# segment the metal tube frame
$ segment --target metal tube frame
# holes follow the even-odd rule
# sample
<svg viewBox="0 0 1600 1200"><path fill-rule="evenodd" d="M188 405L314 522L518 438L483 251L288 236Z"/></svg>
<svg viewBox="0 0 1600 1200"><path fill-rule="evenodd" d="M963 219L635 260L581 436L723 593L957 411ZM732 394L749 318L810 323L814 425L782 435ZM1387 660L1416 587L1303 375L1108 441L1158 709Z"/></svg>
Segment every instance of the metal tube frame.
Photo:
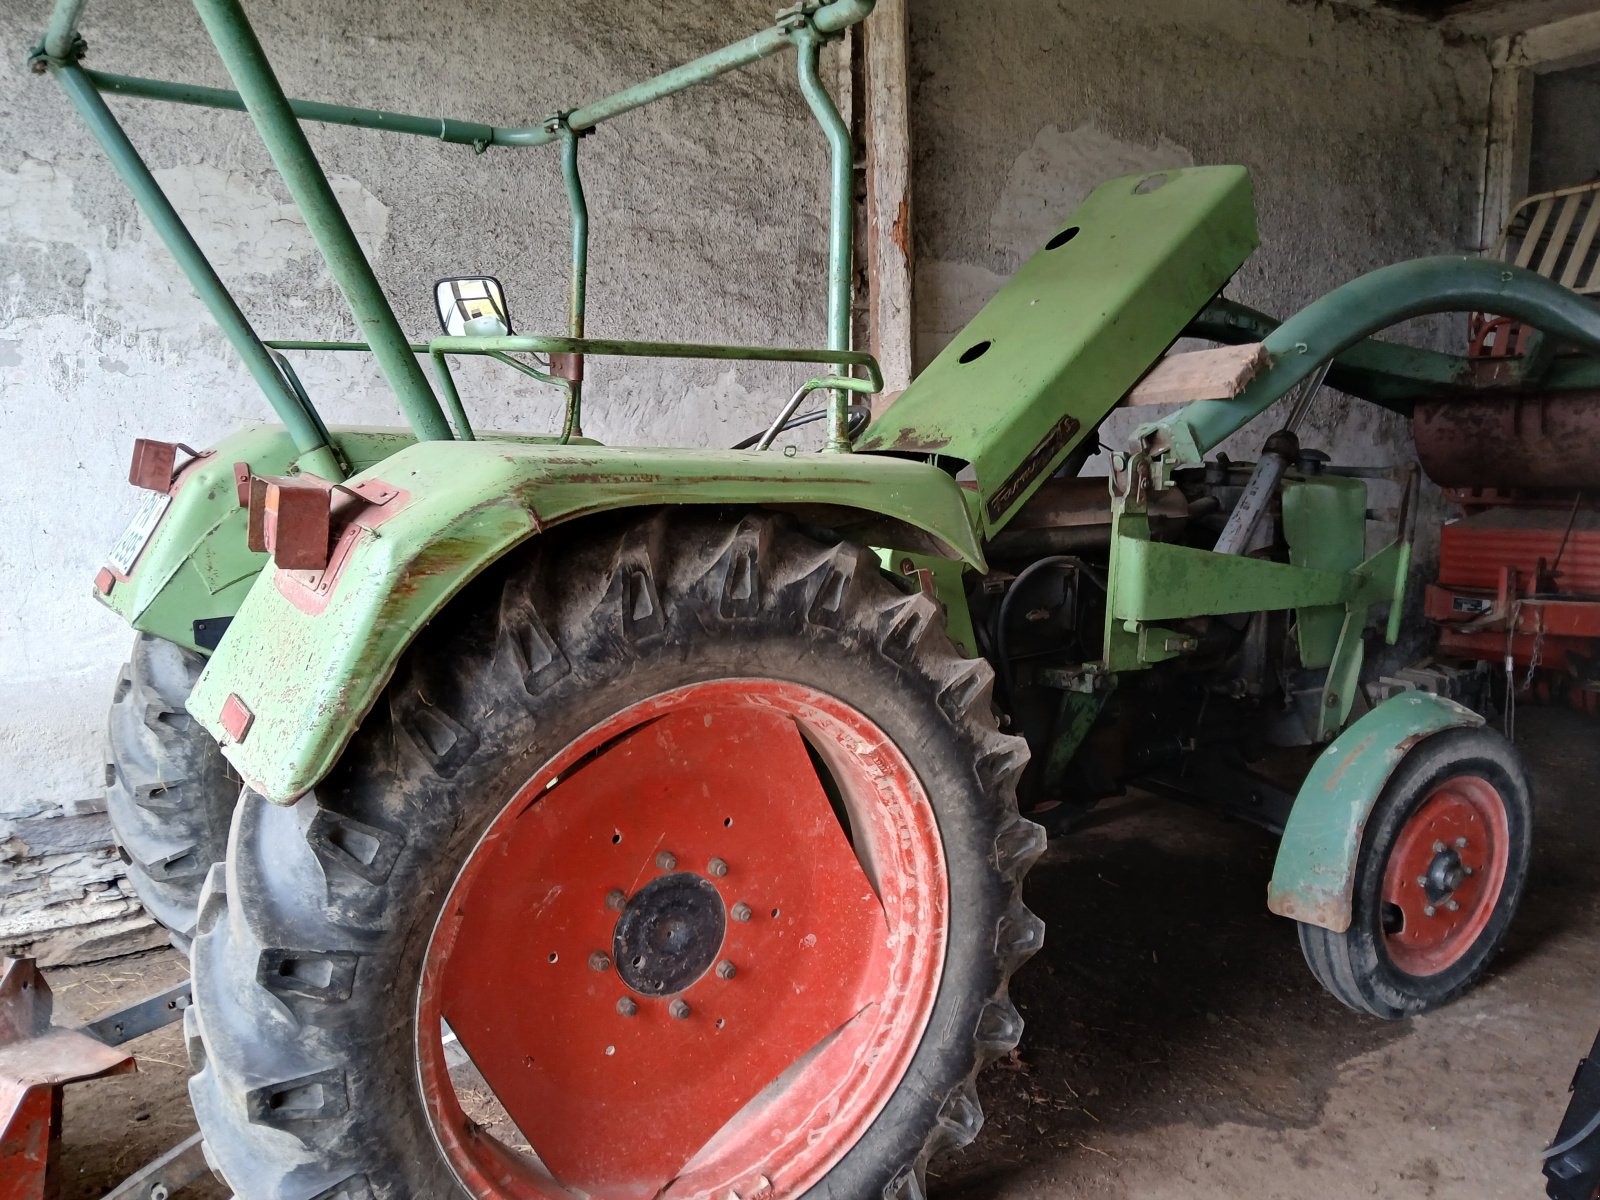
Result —
<svg viewBox="0 0 1600 1200"><path fill-rule="evenodd" d="M567 339L516 339L572 355L638 353L618 346L655 346L660 356L868 365L875 391L882 388L876 364L866 355L819 359L814 351L666 343L593 343L583 338L589 227L577 156L577 139L608 120L792 47L797 53L800 87L830 146L828 349L849 351L853 216L850 133L819 78L820 49L825 42L870 15L876 0L808 0L780 13L775 26L596 102L555 115L534 127L509 127L287 98L238 0L193 0L237 91L85 70L79 63L85 46L76 28L88 0L57 0L45 35L29 61L34 71L54 73L207 305L300 447L316 459L317 472L341 477L333 449L309 443L321 434L322 420L287 381L268 353L268 345L281 349L370 349L419 439L473 437L443 353L488 353L503 360L511 345L479 350L439 344L473 339L438 339L426 348L407 342L300 126L306 120L430 137L476 149L560 144L572 226L572 270ZM366 339L362 342L263 341L252 330L103 100L105 93L246 112L251 116ZM846 390L833 385L827 450L848 451ZM568 399L563 439L580 435L582 381L563 380ZM455 426L454 434L415 356L427 348ZM849 389L867 390L858 378Z"/></svg>

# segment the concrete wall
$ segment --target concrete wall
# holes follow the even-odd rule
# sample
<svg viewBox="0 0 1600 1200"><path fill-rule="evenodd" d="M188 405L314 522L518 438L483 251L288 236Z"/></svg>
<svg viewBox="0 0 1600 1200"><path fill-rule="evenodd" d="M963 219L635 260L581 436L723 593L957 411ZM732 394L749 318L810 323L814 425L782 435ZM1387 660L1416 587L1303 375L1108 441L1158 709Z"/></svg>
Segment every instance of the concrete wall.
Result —
<svg viewBox="0 0 1600 1200"><path fill-rule="evenodd" d="M1098 182L1117 175L1178 165L1234 161L1253 170L1263 246L1228 289L1231 297L1283 317L1357 273L1407 257L1469 245L1482 166L1489 71L1481 43L1447 43L1434 28L1308 0L1079 0L1049 4L1020 0L913 0L917 359L925 363ZM1325 394L1310 419L1311 442L1347 461L1388 462L1409 453L1409 437L1399 421L1359 403ZM1463 320L1425 327L1422 337L1456 349L1464 337ZM1236 454L1253 457L1270 428L1265 416L1237 440ZM1111 443L1149 413L1114 415L1101 439Z"/></svg>
<svg viewBox="0 0 1600 1200"><path fill-rule="evenodd" d="M1600 65L1535 76L1528 194L1532 194L1590 182L1600 178L1600 144L1596 143L1595 131L1600 128Z"/></svg>
<svg viewBox="0 0 1600 1200"><path fill-rule="evenodd" d="M46 21L47 0L0 5L0 372L6 469L0 472L0 695L0 946L32 945L47 957L88 954L142 921L120 887L100 808L104 708L130 633L90 598L89 583L137 499L124 480L132 439L139 434L200 444L271 413L52 82L21 68ZM591 334L795 344L824 340L824 148L784 58L612 123L582 143L594 231L589 310ZM249 7L290 95L523 125L763 28L773 15L769 0L677 0L670 5L542 0L470 5L264 0ZM430 285L447 273L496 272L507 284L519 329L563 331L569 227L554 149L491 152L317 126L312 141L409 334L426 338L435 328ZM353 324L244 115L114 100L127 128L264 336L353 337ZM804 375L802 368L759 368L592 362L588 431L609 441L729 444L761 426ZM179 0L124 0L92 6L85 31L95 68L228 86L190 7ZM396 423L398 416L369 363L350 355L302 360L301 376L331 422ZM479 428L547 430L560 416L550 394L502 368L461 372L469 408ZM94 919L88 934L41 933Z"/></svg>
<svg viewBox="0 0 1600 1200"><path fill-rule="evenodd" d="M1185 162L1243 161L1255 168L1266 250L1240 275L1236 296L1284 312L1359 271L1399 257L1466 244L1481 158L1488 69L1480 46L1444 44L1432 31L1303 0L1075 0L1064 2L913 0L919 357L929 358L1098 179ZM0 474L0 687L11 700L0 706L0 942L80 958L137 927L97 815L104 702L129 634L88 598L88 583L137 498L120 479L137 434L203 443L267 410L52 84L12 70L0 77L0 267L6 282L0 329L8 469ZM799 104L786 60L619 122L583 144L596 234L590 292L592 333L794 343L821 338L823 243L822 149ZM676 0L669 6L593 0L576 7L545 0L472 6L261 0L256 21L292 94L522 124L760 27L770 16L767 0ZM456 271L494 271L507 281L520 328L560 326L567 225L550 152L492 153L320 128L312 138L410 333L430 332L430 281ZM349 337L352 324L243 116L122 103L129 129L264 333ZM636 364L592 366L589 431L609 440L726 444L761 424L801 372ZM188 7L173 0L127 0L91 12L92 65L225 85ZM306 361L303 378L333 420L383 422L393 415L380 381L362 360ZM463 371L479 426L541 429L556 415L549 397L505 374ZM1313 422L1345 458L1386 461L1404 453L1398 424L1329 399ZM44 0L0 8L0 62L19 64L44 21Z"/></svg>

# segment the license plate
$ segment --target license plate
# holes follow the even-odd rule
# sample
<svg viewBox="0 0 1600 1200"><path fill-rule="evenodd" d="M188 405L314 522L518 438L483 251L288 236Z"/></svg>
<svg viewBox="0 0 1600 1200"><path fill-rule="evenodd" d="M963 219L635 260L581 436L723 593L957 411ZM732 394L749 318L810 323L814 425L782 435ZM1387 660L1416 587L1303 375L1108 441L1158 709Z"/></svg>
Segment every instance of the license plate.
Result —
<svg viewBox="0 0 1600 1200"><path fill-rule="evenodd" d="M108 563L117 573L126 576L130 573L133 565L164 514L172 498L167 493L147 492L138 511L112 548L108 556Z"/></svg>

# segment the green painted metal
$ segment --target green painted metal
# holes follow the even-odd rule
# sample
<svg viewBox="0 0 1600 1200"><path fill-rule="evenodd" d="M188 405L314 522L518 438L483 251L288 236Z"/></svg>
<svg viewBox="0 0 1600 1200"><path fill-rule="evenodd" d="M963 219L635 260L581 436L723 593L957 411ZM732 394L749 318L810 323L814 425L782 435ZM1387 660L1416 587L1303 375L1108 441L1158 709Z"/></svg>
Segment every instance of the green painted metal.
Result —
<svg viewBox="0 0 1600 1200"><path fill-rule="evenodd" d="M194 0L195 7L290 193L300 210L405 416L420 440L450 439L452 435L443 412L418 363L304 133L298 123L238 0Z"/></svg>
<svg viewBox="0 0 1600 1200"><path fill-rule="evenodd" d="M910 553L880 547L878 554L884 570L893 574L916 578L920 590L928 591L940 604L945 614L945 632L960 653L969 658L978 656L977 643L965 588L966 565L961 561L920 553ZM924 572L926 581L932 587L924 586Z"/></svg>
<svg viewBox="0 0 1600 1200"><path fill-rule="evenodd" d="M856 450L937 455L971 464L982 501L985 532L998 530L1072 449L1091 432L1243 263L1258 242L1249 177L1242 167L1205 167L1126 177L1101 186L1062 225L1059 232L1010 279L972 321L858 441Z"/></svg>
<svg viewBox="0 0 1600 1200"><path fill-rule="evenodd" d="M1320 755L1297 794L1281 840L1268 895L1268 908L1279 915L1341 933L1350 929L1355 872L1364 829L1386 783L1410 749L1429 736L1447 729L1482 725L1483 718L1463 706L1428 693L1408 692L1389 698L1341 732Z"/></svg>
<svg viewBox="0 0 1600 1200"><path fill-rule="evenodd" d="M298 99L287 100L292 112L298 120L399 133L481 148L493 145L501 132L491 125L440 117L429 117ZM238 91L95 71L85 71L91 83L102 92L129 97L243 112L247 109Z"/></svg>
<svg viewBox="0 0 1600 1200"><path fill-rule="evenodd" d="M1040 794L1047 797L1059 797L1065 794L1066 781L1072 762L1096 725L1114 689L1115 679L1110 679L1105 687L1089 691L1067 688L1061 692L1049 747L1044 765Z"/></svg>
<svg viewBox="0 0 1600 1200"><path fill-rule="evenodd" d="M1483 311L1513 317L1592 354L1600 354L1600 313L1589 300L1531 271L1490 259L1444 256L1410 261L1376 270L1324 295L1278 327L1263 341L1271 364L1231 400L1197 401L1162 419L1139 427L1133 443L1164 456L1168 467L1200 463L1206 454L1328 361L1378 332L1404 320L1437 313ZM1420 366L1430 361L1418 356L1413 361Z"/></svg>
<svg viewBox="0 0 1600 1200"><path fill-rule="evenodd" d="M916 540L982 570L985 563L959 486L946 473L926 464L852 455L782 456L750 452L521 446L499 440L423 442L402 450L357 479L380 478L408 491L410 499L372 536L356 543L322 612L307 613L288 598L301 586L276 570L261 574L190 699L190 711L217 737L246 782L277 802L290 802L315 784L336 759L351 732L384 687L399 656L414 635L480 570L541 530L577 517L608 510L667 504L834 508L859 540L876 545L911 545ZM237 694L256 717L244 743L230 745L218 717L228 695Z"/></svg>
<svg viewBox="0 0 1600 1200"><path fill-rule="evenodd" d="M584 338L589 237L589 213L578 163L578 146L580 135L562 120L561 166L569 205L571 225L571 267L570 271L568 336L575 339ZM567 441L582 434L581 423L583 382L581 378L564 380L567 401L562 440Z"/></svg>
<svg viewBox="0 0 1600 1200"><path fill-rule="evenodd" d="M135 628L194 649L193 620L234 616L269 557L246 548L246 513L238 504L233 464L247 462L255 474L281 476L306 471L306 456L299 453L291 436L282 427L255 427L232 435L217 444L186 471L164 517L139 556L126 582L118 582L100 600ZM364 470L415 442L409 430L337 427L330 433L335 450L355 470Z"/></svg>
<svg viewBox="0 0 1600 1200"><path fill-rule="evenodd" d="M315 412L302 403L233 299L110 110L80 68L67 62L50 62L50 69L113 165L125 181L144 215L180 266L200 299L211 310L221 329L286 427L300 453L312 456L329 479L342 477L328 451Z"/></svg>
<svg viewBox="0 0 1600 1200"><path fill-rule="evenodd" d="M851 342L851 303L853 272L853 145L850 132L819 75L822 36L812 29L804 27L795 34L798 43L799 83L805 100L824 131L830 154L830 207L827 294L827 346L834 350L849 350ZM847 400L844 389L835 389L830 400L825 450L836 452L849 451Z"/></svg>
<svg viewBox="0 0 1600 1200"><path fill-rule="evenodd" d="M1323 475L1310 482L1287 478L1281 490L1283 527L1291 564L1299 568L1346 573L1357 570L1366 557L1365 516L1368 492L1363 480ZM1308 668L1322 668L1332 663L1345 618L1343 605L1302 606L1296 614L1296 637L1301 664Z"/></svg>
<svg viewBox="0 0 1600 1200"><path fill-rule="evenodd" d="M588 356L646 357L832 364L836 366L864 368L871 391L881 391L883 384L881 370L874 357L866 352L815 348L789 348L562 337L539 335L511 335L496 337L439 336L428 345L429 352L438 354L551 353L573 353Z"/></svg>
<svg viewBox="0 0 1600 1200"><path fill-rule="evenodd" d="M1403 594L1404 580L1398 577L1408 561L1398 541L1343 570L1314 564L1334 562L1355 544L1348 531L1333 533L1336 544L1325 553L1302 550L1303 563L1281 563L1152 540L1147 512L1133 498L1114 498L1103 670L1109 673L1141 669L1197 649L1196 639L1169 625L1192 617L1283 610L1331 610L1339 616L1339 632L1329 647L1326 630L1316 630L1314 648L1327 654L1331 680L1349 674L1351 657L1360 653L1360 637L1345 638L1354 614L1359 632L1371 607ZM1329 487L1333 499L1321 505L1307 498L1306 507L1349 522L1353 517L1351 500L1340 483ZM1353 690L1333 684L1325 693L1325 706L1342 720L1354 699ZM1298 480L1299 488L1313 489L1318 485Z"/></svg>

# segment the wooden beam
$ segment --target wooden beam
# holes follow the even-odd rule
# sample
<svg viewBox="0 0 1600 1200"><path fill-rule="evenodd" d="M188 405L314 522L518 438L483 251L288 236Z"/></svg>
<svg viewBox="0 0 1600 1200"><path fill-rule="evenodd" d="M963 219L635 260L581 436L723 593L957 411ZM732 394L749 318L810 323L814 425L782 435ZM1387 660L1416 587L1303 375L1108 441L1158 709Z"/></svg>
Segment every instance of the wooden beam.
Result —
<svg viewBox="0 0 1600 1200"><path fill-rule="evenodd" d="M871 20L861 27L864 41L867 172L867 263L871 349L883 369L886 391L905 389L912 377L912 210L909 99L909 0L879 0Z"/></svg>
<svg viewBox="0 0 1600 1200"><path fill-rule="evenodd" d="M1583 66L1600 60L1600 11L1593 11L1530 29L1510 39L1506 52L1507 61L1512 65L1529 68L1540 73Z"/></svg>
<svg viewBox="0 0 1600 1200"><path fill-rule="evenodd" d="M1269 357L1262 343L1250 344L1167 355L1124 397L1124 405L1135 406L1184 404L1192 401L1229 399L1235 396L1267 365Z"/></svg>
<svg viewBox="0 0 1600 1200"><path fill-rule="evenodd" d="M1479 252L1488 253L1497 245L1499 236L1515 207L1528 193L1531 156L1534 72L1509 62L1510 43L1503 41L1497 44L1491 80L1489 121L1479 227Z"/></svg>
<svg viewBox="0 0 1600 1200"><path fill-rule="evenodd" d="M1600 9L1600 0L1471 0L1453 9L1441 22L1444 27L1470 36L1490 38L1519 33Z"/></svg>

